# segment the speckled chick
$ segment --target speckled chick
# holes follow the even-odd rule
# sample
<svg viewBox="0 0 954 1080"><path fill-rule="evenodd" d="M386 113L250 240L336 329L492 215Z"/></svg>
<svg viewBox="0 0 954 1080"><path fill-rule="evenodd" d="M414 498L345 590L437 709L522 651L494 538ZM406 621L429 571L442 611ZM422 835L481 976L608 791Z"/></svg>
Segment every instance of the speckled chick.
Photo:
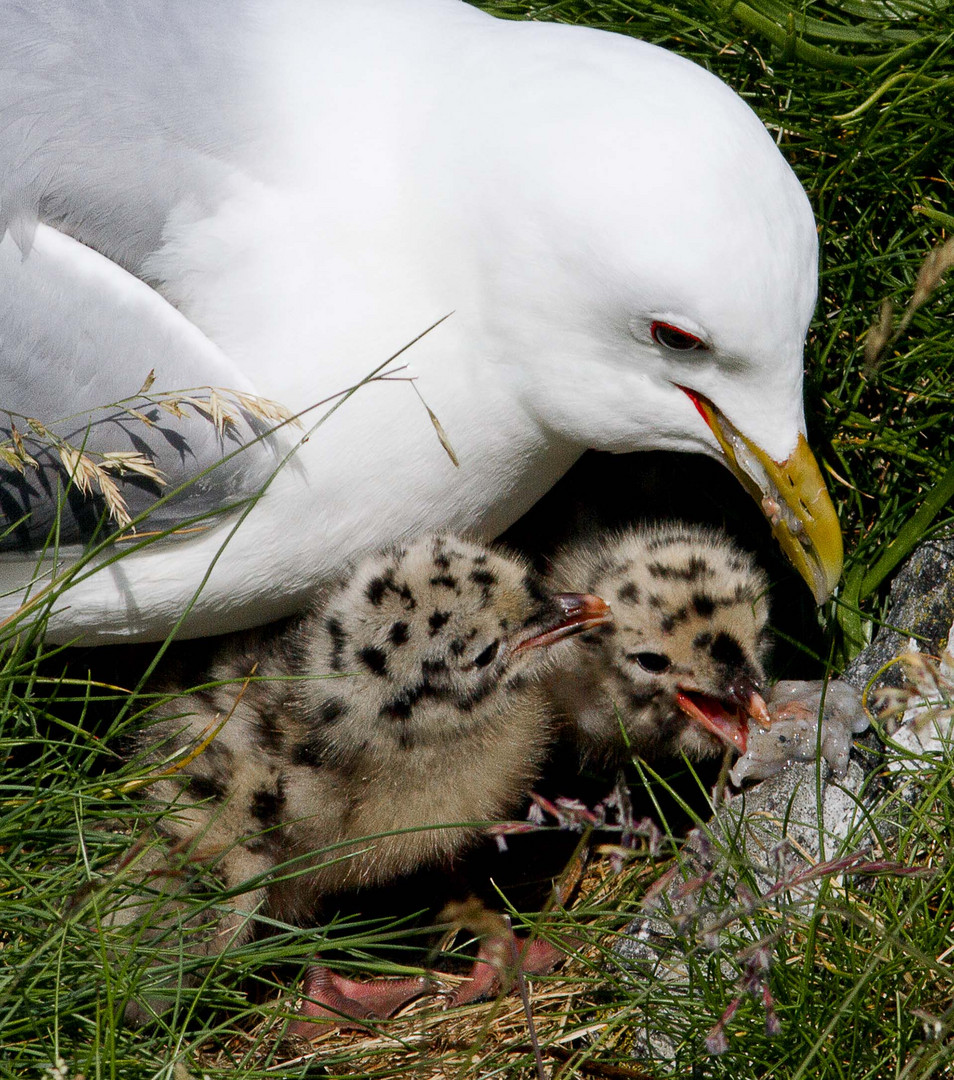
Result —
<svg viewBox="0 0 954 1080"><path fill-rule="evenodd" d="M168 898L164 914L172 921L176 894L187 888L181 866L207 866L236 896L210 933L189 935L185 947L191 954L212 955L249 938L256 910L281 920L308 923L325 896L353 887L383 883L428 864L446 864L478 835L475 827L445 828L444 824L498 820L515 810L532 785L548 745L550 723L540 678L547 666L547 646L607 619L607 608L594 597L550 594L520 560L452 536L438 534L363 560L297 627L275 639L263 654L229 645L207 678L221 687L173 698L141 736L139 751L161 777L146 789L151 809L163 811L158 842L134 857L134 870ZM117 912L115 922L128 922L137 912L132 900Z"/></svg>
<svg viewBox="0 0 954 1080"><path fill-rule="evenodd" d="M682 525L660 525L569 546L557 554L547 580L551 588L561 588L568 582L603 596L612 605L614 620L582 634L574 643L574 658L552 672L547 681L557 711L569 723L585 755L619 759L634 752L652 758L683 753L697 759L722 753L727 744L744 751L748 717L768 719L761 692L765 677L763 665L769 648L767 582L751 557L716 531Z"/></svg>

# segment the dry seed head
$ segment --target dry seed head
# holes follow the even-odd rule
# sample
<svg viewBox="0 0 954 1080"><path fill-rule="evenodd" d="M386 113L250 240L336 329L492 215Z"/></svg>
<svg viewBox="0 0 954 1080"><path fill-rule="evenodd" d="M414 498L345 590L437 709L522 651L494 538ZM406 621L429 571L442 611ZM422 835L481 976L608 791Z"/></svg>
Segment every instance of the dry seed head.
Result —
<svg viewBox="0 0 954 1080"><path fill-rule="evenodd" d="M153 427L154 423L146 414L137 409L130 407L125 408L126 413L145 424L146 426Z"/></svg>
<svg viewBox="0 0 954 1080"><path fill-rule="evenodd" d="M122 529L131 523L131 518L129 514L127 505L121 494L115 481L101 468L96 468L96 475L97 484L106 504L109 515Z"/></svg>
<svg viewBox="0 0 954 1080"><path fill-rule="evenodd" d="M954 264L954 235L931 251L922 264L917 276L915 291L909 306L915 308L921 306L941 283L945 274Z"/></svg>
<svg viewBox="0 0 954 1080"><path fill-rule="evenodd" d="M302 426L300 420L294 417L290 410L280 403L263 397L233 391L229 391L240 406L253 415L260 419L290 423L299 428Z"/></svg>
<svg viewBox="0 0 954 1080"><path fill-rule="evenodd" d="M6 445L0 445L0 460L6 465L14 469L22 475L24 471L24 462L21 457Z"/></svg>
<svg viewBox="0 0 954 1080"><path fill-rule="evenodd" d="M175 398L159 399L155 403L161 408L177 418L182 418L186 415L180 406L179 399Z"/></svg>
<svg viewBox="0 0 954 1080"><path fill-rule="evenodd" d="M880 360L892 337L893 327L894 306L890 298L882 301L877 320L871 326L866 334L864 350L865 366L868 371L872 370Z"/></svg>
<svg viewBox="0 0 954 1080"><path fill-rule="evenodd" d="M184 396L181 400L191 405L197 410L208 416L212 421L218 433L222 435L227 424L231 425L235 423L235 417L225 409L222 399L215 389L211 389L207 401L191 396Z"/></svg>
<svg viewBox="0 0 954 1080"><path fill-rule="evenodd" d="M57 451L64 468L76 487L84 494L90 494L93 481L96 477L97 467L93 460L75 448L66 443L62 443L57 446Z"/></svg>
<svg viewBox="0 0 954 1080"><path fill-rule="evenodd" d="M167 484L160 471L151 459L138 451L116 451L102 453L101 468L122 475L127 472L143 476L162 486Z"/></svg>

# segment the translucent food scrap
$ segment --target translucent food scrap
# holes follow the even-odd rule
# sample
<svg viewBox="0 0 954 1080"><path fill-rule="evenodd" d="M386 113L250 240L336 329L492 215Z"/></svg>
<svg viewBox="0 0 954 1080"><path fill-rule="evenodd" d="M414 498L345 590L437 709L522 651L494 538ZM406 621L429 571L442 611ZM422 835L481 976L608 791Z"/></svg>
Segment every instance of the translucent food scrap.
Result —
<svg viewBox="0 0 954 1080"><path fill-rule="evenodd" d="M862 706L860 693L848 683L838 680L827 682L786 680L775 684L766 700L772 721L768 727L750 719L746 751L736 762L729 775L731 782L738 787L747 779L760 780L776 774L796 762L815 761L818 747L834 773L840 777L846 774L852 737L868 728L868 721ZM818 726L821 713L821 734Z"/></svg>

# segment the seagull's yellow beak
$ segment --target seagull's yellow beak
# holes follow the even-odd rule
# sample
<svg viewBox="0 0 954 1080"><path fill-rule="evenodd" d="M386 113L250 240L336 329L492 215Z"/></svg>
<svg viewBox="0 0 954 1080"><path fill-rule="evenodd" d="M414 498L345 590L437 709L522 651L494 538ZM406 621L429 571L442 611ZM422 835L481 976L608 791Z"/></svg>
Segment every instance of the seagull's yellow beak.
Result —
<svg viewBox="0 0 954 1080"><path fill-rule="evenodd" d="M841 575L843 559L842 536L837 516L816 461L803 435L799 435L795 450L784 462L776 462L744 435L708 400L683 387L715 436L725 455L727 465L753 497L759 502L770 523L777 541L811 589L817 603L821 604L831 595Z"/></svg>

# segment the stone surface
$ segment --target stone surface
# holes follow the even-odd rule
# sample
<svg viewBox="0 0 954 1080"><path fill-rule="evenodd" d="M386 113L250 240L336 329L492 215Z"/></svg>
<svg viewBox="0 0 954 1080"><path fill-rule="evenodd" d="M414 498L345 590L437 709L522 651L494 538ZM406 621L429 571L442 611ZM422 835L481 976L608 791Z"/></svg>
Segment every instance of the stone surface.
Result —
<svg viewBox="0 0 954 1080"><path fill-rule="evenodd" d="M862 690L873 679L873 688L902 685L903 675L898 665L892 665L879 675L879 671L909 648L909 640L912 636L919 639L921 651L937 656L945 645L954 615L954 535L929 540L917 549L895 578L890 589L889 608L882 628L873 641L846 669L844 678Z"/></svg>

